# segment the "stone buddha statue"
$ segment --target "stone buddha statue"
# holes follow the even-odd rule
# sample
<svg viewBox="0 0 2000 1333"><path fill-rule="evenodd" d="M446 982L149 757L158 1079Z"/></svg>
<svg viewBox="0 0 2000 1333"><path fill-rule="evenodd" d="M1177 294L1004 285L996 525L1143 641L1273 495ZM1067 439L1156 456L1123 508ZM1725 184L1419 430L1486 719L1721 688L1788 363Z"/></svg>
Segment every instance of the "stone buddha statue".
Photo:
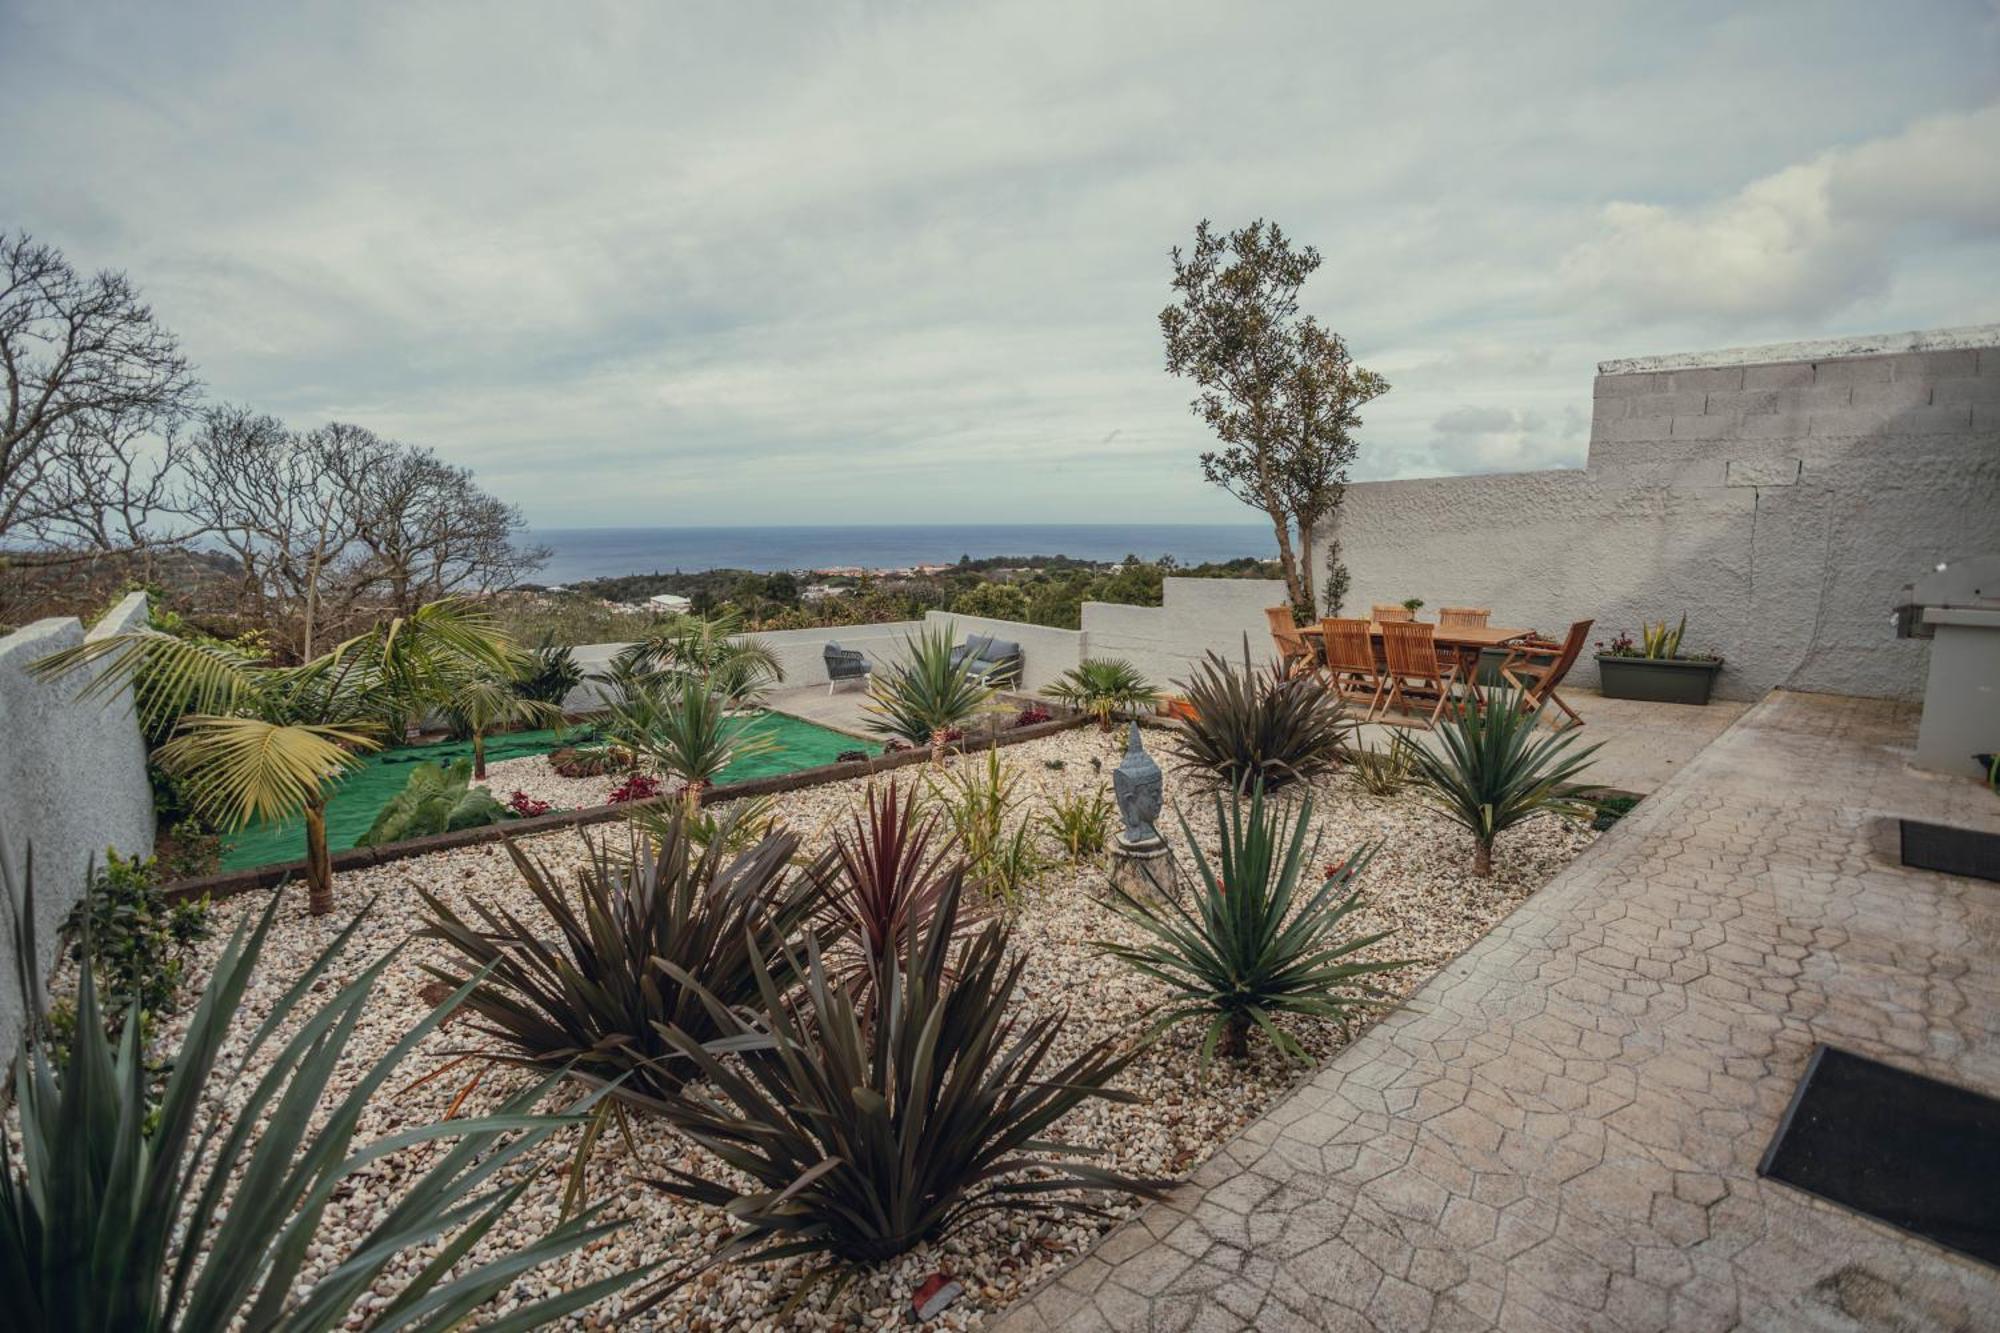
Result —
<svg viewBox="0 0 2000 1333"><path fill-rule="evenodd" d="M1163 842L1156 827L1163 803L1163 776L1160 768L1142 746L1139 724L1135 721L1130 724L1126 753L1113 775L1113 791L1124 826L1118 840L1127 847L1153 846Z"/></svg>

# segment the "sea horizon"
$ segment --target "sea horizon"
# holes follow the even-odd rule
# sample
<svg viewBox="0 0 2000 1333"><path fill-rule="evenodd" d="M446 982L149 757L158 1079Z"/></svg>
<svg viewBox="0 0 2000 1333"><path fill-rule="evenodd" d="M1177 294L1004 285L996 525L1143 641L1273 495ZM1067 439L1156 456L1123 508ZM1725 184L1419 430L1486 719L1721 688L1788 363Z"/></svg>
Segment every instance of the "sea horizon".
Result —
<svg viewBox="0 0 2000 1333"><path fill-rule="evenodd" d="M1131 554L1150 561L1168 555L1183 564L1276 556L1275 540L1268 525L1251 522L1199 524L1009 524L807 525L550 528L532 530L529 540L552 549L550 561L531 578L542 585L567 584L591 579L716 569L740 569L763 573L851 566L880 569L1006 556L1061 556L1090 561L1118 561Z"/></svg>

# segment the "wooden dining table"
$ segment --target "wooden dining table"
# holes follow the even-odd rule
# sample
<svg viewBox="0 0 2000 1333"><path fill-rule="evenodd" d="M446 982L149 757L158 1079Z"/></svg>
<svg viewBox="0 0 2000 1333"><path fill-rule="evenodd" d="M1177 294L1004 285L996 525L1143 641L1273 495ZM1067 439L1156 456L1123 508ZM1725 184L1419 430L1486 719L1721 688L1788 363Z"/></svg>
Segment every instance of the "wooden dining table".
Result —
<svg viewBox="0 0 2000 1333"><path fill-rule="evenodd" d="M1459 678L1469 683L1475 681L1481 652L1486 649L1504 647L1536 634L1532 629L1494 626L1474 627L1451 627L1433 626L1433 643L1441 658L1455 657L1459 664ZM1300 627L1299 631L1312 645L1320 658L1324 661L1323 632L1319 624ZM1370 633L1376 647L1378 664L1383 660L1381 648L1382 633L1380 623L1370 622Z"/></svg>

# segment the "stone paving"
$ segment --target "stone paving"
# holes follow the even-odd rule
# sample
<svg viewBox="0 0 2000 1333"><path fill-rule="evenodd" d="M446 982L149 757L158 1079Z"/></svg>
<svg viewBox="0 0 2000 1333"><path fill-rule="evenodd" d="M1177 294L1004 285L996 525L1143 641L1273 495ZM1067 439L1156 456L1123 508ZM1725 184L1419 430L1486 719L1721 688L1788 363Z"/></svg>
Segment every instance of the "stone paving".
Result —
<svg viewBox="0 0 2000 1333"><path fill-rule="evenodd" d="M1006 1333L1067 1329L2000 1329L2000 1273L1755 1175L1755 1168L1816 1042L1828 1042L2000 1095L2000 885L1901 869L1883 819L1894 814L2000 830L2000 802L1976 784L1908 769L1915 713L1889 702L1774 692L1499 928L1222 1150L1168 1200L1148 1208L998 1321Z"/></svg>

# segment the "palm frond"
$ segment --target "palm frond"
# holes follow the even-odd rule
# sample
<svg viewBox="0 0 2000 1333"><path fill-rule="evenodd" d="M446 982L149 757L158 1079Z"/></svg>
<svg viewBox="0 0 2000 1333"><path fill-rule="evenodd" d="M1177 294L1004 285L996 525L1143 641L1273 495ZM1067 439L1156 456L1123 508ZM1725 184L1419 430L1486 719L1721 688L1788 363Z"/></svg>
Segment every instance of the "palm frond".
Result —
<svg viewBox="0 0 2000 1333"><path fill-rule="evenodd" d="M156 754L163 767L183 777L190 801L219 827L230 831L260 820L275 821L292 816L334 779L360 764L353 751L377 749L380 740L363 726L282 725L256 718L194 714L183 719L175 734Z"/></svg>
<svg viewBox="0 0 2000 1333"><path fill-rule="evenodd" d="M235 646L211 640L185 639L150 630L139 630L85 642L37 660L31 668L36 676L49 680L92 665L99 669L78 695L79 700L109 700L128 685L133 687L140 717L149 730L159 728L188 713L220 713L240 711L263 694L261 659Z"/></svg>

